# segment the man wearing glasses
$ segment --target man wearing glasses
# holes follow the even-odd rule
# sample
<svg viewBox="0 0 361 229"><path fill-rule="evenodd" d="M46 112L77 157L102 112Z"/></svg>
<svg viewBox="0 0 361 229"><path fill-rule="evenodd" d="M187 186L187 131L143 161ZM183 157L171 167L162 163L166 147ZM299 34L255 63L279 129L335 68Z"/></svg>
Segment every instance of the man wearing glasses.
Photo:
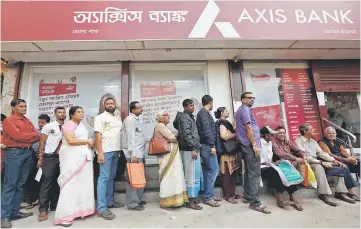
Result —
<svg viewBox="0 0 361 229"><path fill-rule="evenodd" d="M266 206L262 206L259 197L259 192L261 175L261 171L260 148L261 150L260 132L259 128L257 124L251 108L254 104L255 98L251 92L246 92L241 95L242 106L236 111L236 129L237 135L241 143L241 147L243 152L243 158L245 162L244 187L244 192L243 203L250 203L250 209L261 212L267 214L271 213Z"/></svg>
<svg viewBox="0 0 361 229"><path fill-rule="evenodd" d="M130 115L125 119L123 124L122 139L122 149L126 158L127 163L144 163L145 151L145 146L146 142L144 136L144 134L140 126L139 117L143 111L142 107L138 101L134 101L129 104ZM137 211L141 211L145 209L146 202L142 201L144 190L144 188L133 188L127 181L126 186L126 196L127 206L128 210ZM129 181L129 172L126 168L125 174L125 178Z"/></svg>

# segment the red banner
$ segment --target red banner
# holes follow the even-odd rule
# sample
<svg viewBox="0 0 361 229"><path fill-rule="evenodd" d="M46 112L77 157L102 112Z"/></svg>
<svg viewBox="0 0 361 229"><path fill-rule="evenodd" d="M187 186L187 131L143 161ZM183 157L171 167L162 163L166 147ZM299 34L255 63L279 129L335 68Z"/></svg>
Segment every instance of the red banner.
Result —
<svg viewBox="0 0 361 229"><path fill-rule="evenodd" d="M308 123L312 125L316 130L315 135L315 139L318 140L322 137L322 129L319 116L317 99L315 91L312 87L312 84L306 69L281 69L280 72L281 75L283 92L287 119L290 138L291 141L294 141L296 137L300 135L299 130L299 126L304 123Z"/></svg>
<svg viewBox="0 0 361 229"><path fill-rule="evenodd" d="M272 105L274 106L257 107L252 109L255 116L255 118L259 127L262 128L265 126L269 126L274 129L278 126L283 125L282 117L282 113L281 106L279 105Z"/></svg>
<svg viewBox="0 0 361 229"><path fill-rule="evenodd" d="M159 96L176 95L176 87L175 83L167 84L151 84L141 83L140 87L141 97L142 98L152 97Z"/></svg>
<svg viewBox="0 0 361 229"><path fill-rule="evenodd" d="M68 40L135 40L158 39L245 39L251 40L276 39L289 40L318 39L331 40L360 39L360 3L356 1L311 1L307 2L297 1L218 1L211 0L207 1L47 1L2 1L1 8L1 41L45 41Z"/></svg>
<svg viewBox="0 0 361 229"><path fill-rule="evenodd" d="M45 96L62 95L67 94L76 93L76 84L50 84L40 83L39 86L39 96Z"/></svg>

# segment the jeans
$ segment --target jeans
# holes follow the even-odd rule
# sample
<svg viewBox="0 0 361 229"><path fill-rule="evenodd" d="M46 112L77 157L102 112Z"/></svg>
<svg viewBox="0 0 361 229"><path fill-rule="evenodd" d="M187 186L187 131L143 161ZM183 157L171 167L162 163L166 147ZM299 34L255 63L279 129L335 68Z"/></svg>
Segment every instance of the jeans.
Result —
<svg viewBox="0 0 361 229"><path fill-rule="evenodd" d="M204 192L203 196L206 201L211 199L213 197L214 193L214 186L219 170L219 166L217 158L217 155L212 155L211 153L211 149L210 145L202 144L200 150L200 154L202 158L204 164L203 168L204 182Z"/></svg>
<svg viewBox="0 0 361 229"><path fill-rule="evenodd" d="M31 167L32 157L32 150L16 148L10 148L6 150L4 161L5 161L5 175L4 182L2 187L1 204L1 219L8 219L11 217L17 216L19 212L22 198L23 187L27 180L29 172Z"/></svg>
<svg viewBox="0 0 361 229"><path fill-rule="evenodd" d="M113 205L114 197L114 181L116 174L119 157L119 151L114 151L116 152L108 152L104 153L104 162L103 164L99 164L99 169L100 169L98 181L97 186L97 212L99 213L103 212L107 210L107 206L109 206Z"/></svg>

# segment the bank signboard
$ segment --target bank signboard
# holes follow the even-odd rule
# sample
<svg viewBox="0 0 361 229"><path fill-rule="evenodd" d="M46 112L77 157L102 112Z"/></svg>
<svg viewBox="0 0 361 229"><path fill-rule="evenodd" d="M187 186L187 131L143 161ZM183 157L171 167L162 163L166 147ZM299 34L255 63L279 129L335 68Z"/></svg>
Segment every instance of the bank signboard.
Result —
<svg viewBox="0 0 361 229"><path fill-rule="evenodd" d="M278 40L319 40L355 40L360 39L360 1L221 1L209 0L207 1L2 1L1 6L1 33L1 41L34 41L57 40L160 40L213 39Z"/></svg>

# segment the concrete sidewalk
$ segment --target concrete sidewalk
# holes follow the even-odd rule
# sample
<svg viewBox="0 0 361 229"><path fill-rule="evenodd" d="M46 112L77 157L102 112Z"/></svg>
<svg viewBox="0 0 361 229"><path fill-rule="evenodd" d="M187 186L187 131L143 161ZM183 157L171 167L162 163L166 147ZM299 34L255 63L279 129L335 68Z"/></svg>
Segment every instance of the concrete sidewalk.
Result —
<svg viewBox="0 0 361 229"><path fill-rule="evenodd" d="M305 210L300 213L290 206L280 210L276 205L274 197L269 194L261 194L261 201L272 211L272 215L267 215L250 210L246 204L240 203L234 205L224 201L221 202L221 207L217 208L201 205L205 208L201 211L196 211L185 208L179 209L175 211L167 211L159 208L159 203L150 203L146 206L146 210L142 212L134 212L126 210L126 208L116 209L113 211L117 216L113 221L107 221L95 216L93 216L83 219L75 220L72 227L81 228L85 227L100 228L170 228L204 228L227 227L233 228L252 227L289 227L293 228L310 227L326 227L331 228L335 227L344 228L360 228L360 203L350 204L339 201L340 206L336 207L332 207L325 204L316 198L307 198L299 199ZM24 220L14 221L13 228L46 228L53 227L52 222L54 216L54 212L50 213L48 221L39 223L37 220L38 208L33 208L34 216L28 218Z"/></svg>

